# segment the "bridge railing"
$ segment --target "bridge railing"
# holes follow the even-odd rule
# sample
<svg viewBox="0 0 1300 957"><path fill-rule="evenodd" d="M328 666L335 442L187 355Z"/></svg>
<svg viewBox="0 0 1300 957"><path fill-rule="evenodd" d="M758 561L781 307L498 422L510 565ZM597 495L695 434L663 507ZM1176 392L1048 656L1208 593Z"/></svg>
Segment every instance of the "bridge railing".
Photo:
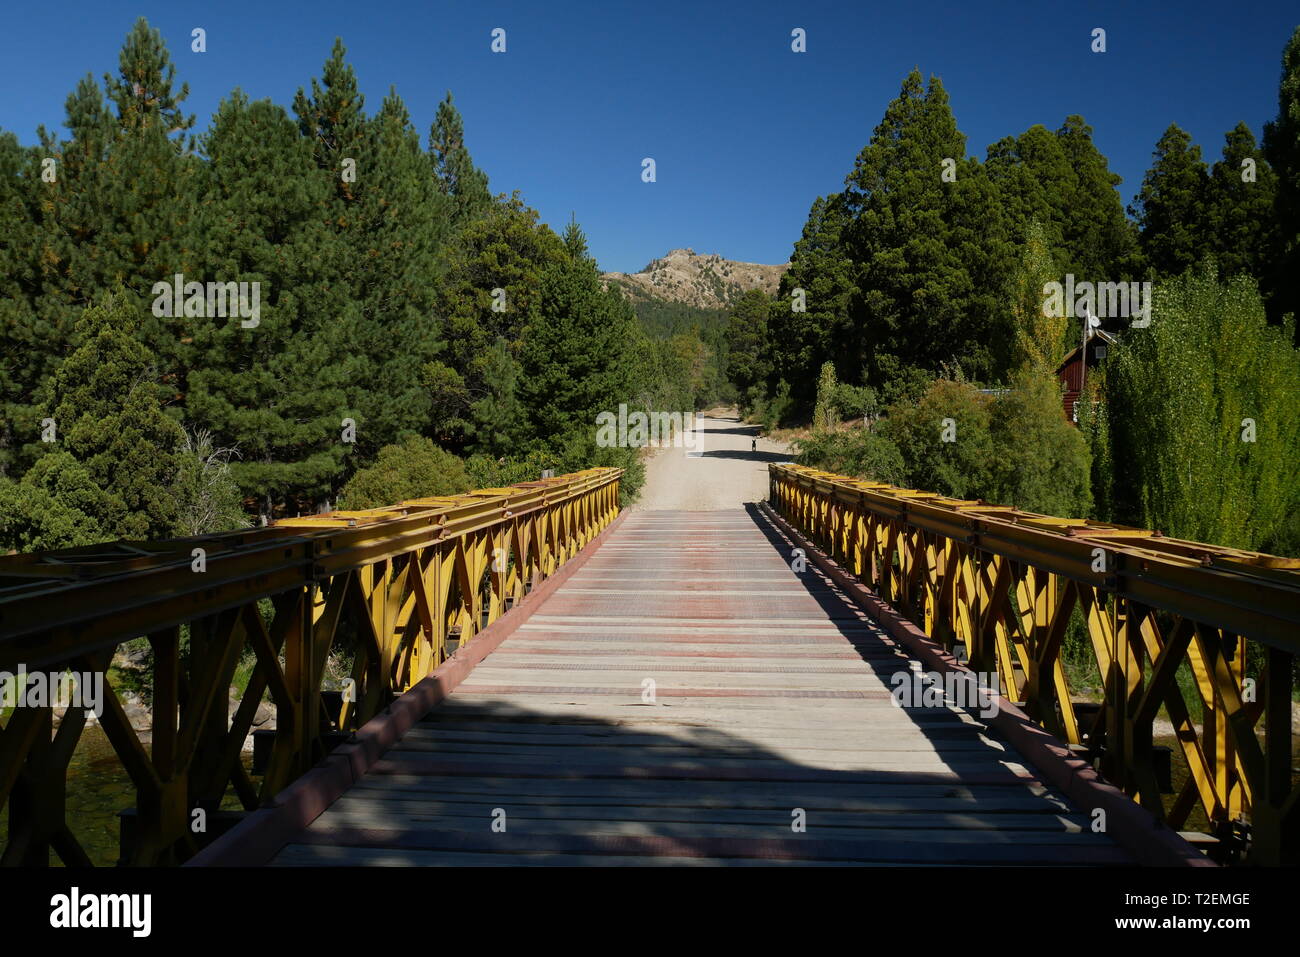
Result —
<svg viewBox="0 0 1300 957"><path fill-rule="evenodd" d="M100 725L137 792L127 864L173 864L192 855L213 832L197 833L196 822L213 820L231 790L245 809L258 807L322 758L330 742L358 727L425 676L592 540L618 514L621 468L600 468L513 486L403 502L390 507L285 520L263 529L160 542L112 544L0 558L0 672L59 673L104 676L120 644L145 637L152 650L152 741L146 749L111 682L104 679ZM67 767L88 720L85 708L57 709L53 702L12 708L0 734L0 804L8 811L8 838L0 864L45 866L51 848L69 866L91 863L65 815ZM259 788L240 758L259 706L268 694L276 709L276 733ZM352 671L332 698L323 693L331 650L343 645L352 652ZM227 696L244 649L252 651L253 669L232 719Z"/></svg>
<svg viewBox="0 0 1300 957"><path fill-rule="evenodd" d="M1040 724L1097 761L1104 776L1172 826L1184 829L1198 806L1223 850L1249 845L1251 861L1300 864L1300 795L1293 770L1292 703L1300 638L1300 561L1174 539L1153 532L1086 520L1059 518L850 478L796 464L770 466L771 502L780 514L838 563L952 652L963 653L973 671L997 675L1004 693ZM1084 632L1104 688L1099 706L1073 694L1061 652L1072 621ZM1167 809L1158 779L1153 727L1162 708L1188 773Z"/></svg>

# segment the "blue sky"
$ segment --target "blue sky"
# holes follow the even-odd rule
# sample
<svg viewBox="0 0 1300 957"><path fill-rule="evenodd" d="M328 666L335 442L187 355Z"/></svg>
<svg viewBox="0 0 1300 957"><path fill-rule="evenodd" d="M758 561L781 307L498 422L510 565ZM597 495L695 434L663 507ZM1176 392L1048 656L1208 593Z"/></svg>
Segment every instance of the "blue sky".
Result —
<svg viewBox="0 0 1300 957"><path fill-rule="evenodd" d="M1155 140L1171 121L1189 130L1210 160L1219 157L1225 132L1244 119L1257 134L1276 113L1281 49L1300 19L1296 3L1125 2L1026 0L1015 2L678 2L674 0L527 3L322 0L311 2L67 1L7 5L0 42L0 126L32 144L37 125L62 126L64 100L81 75L115 70L121 41L139 14L161 31L191 92L187 105L203 126L223 96L236 86L289 107L295 90L318 74L335 36L342 36L371 110L394 84L425 136L440 97L450 88L465 117L468 146L496 191L518 190L557 229L575 213L603 269L634 271L671 248L687 246L744 261L786 261L815 196L837 190L911 67L942 77L970 152L982 157L989 143L1039 122L1055 129L1070 112L1084 115L1130 200L1148 166ZM207 53L190 52L190 30L199 25L207 31ZM1107 53L1090 52L1092 28L1107 29ZM790 31L806 29L808 52L790 52ZM490 52L490 31L506 29L507 53ZM641 159L656 159L658 182L641 182Z"/></svg>

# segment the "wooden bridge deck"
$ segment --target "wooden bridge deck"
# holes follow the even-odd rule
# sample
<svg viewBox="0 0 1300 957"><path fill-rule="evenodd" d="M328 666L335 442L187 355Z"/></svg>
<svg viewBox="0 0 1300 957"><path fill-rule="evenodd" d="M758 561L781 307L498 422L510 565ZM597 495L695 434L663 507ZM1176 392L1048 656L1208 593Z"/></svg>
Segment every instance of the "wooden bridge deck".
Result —
<svg viewBox="0 0 1300 957"><path fill-rule="evenodd" d="M279 865L764 864L1119 864L1130 857L1048 785L977 716L957 708L896 708L888 679L910 660L884 632L838 594L813 566L795 575L776 531L757 512L631 513L583 567L454 691L272 862ZM644 680L654 680L655 703L643 702ZM792 830L799 808L806 817L806 832Z"/></svg>

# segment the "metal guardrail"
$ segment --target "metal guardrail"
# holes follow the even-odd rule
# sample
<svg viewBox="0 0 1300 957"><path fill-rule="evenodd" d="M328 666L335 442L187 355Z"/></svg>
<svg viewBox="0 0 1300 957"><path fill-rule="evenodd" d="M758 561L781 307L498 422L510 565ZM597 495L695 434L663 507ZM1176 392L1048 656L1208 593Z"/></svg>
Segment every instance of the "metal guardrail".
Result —
<svg viewBox="0 0 1300 957"><path fill-rule="evenodd" d="M1211 823L1217 853L1232 857L1247 848L1249 861L1266 864L1300 864L1300 793L1294 781L1291 723L1295 657L1300 648L1300 560L1173 539L1156 532L1079 519L1064 519L860 480L793 464L770 466L772 505L828 554L948 649L963 652L972 670L997 674L1003 688L1034 720L1096 761L1105 777L1175 828L1183 828L1198 805ZM1077 609L1105 688L1101 706L1075 700L1061 658L1062 643ZM1162 707L1189 773L1169 809L1164 806L1156 770L1153 724ZM1187 696L1177 680L1180 670L1191 679Z"/></svg>
<svg viewBox="0 0 1300 957"><path fill-rule="evenodd" d="M153 720L151 748L146 749L109 682L104 681L102 728L135 787L137 799L126 864L154 865L182 862L215 833L198 833L194 822L214 818L231 788L246 810L261 805L324 757L329 741L363 724L418 681L590 542L618 514L620 468L598 468L520 485L403 502L390 507L285 520L263 529L151 543L121 543L0 558L0 671L106 673L119 644L142 637L152 646ZM69 866L91 863L64 815L67 767L87 722L84 709L67 709L56 726L53 705L15 707L0 733L0 804L8 809L9 835L0 864L45 866L51 849ZM275 739L265 776L257 787L240 758L259 705L268 692L277 712ZM342 642L355 650L353 669L334 714L321 693L331 649ZM255 667L232 719L226 709L232 678L246 647L255 654Z"/></svg>

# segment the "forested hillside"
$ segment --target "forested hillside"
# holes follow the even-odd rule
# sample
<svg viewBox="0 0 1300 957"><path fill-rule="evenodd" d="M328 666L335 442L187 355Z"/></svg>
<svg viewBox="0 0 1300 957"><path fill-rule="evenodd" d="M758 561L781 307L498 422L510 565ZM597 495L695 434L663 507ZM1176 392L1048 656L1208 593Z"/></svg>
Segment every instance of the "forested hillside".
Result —
<svg viewBox="0 0 1300 957"><path fill-rule="evenodd" d="M537 477L541 470L616 464L629 467L628 490L639 481L634 450L596 447L593 424L598 411L629 405L689 409L705 391L704 359L696 341L648 334L618 290L607 290L576 222L554 233L518 194L495 194L469 154L463 121L448 93L426 138L415 128L397 91L367 105L340 41L320 71L282 105L232 91L203 128L184 108L187 94L158 32L141 19L127 37L116 73L84 78L66 100L66 136L41 127L37 145L23 147L14 132L0 132L0 550L62 547L109 539L207 532L344 503L355 506Z"/></svg>

